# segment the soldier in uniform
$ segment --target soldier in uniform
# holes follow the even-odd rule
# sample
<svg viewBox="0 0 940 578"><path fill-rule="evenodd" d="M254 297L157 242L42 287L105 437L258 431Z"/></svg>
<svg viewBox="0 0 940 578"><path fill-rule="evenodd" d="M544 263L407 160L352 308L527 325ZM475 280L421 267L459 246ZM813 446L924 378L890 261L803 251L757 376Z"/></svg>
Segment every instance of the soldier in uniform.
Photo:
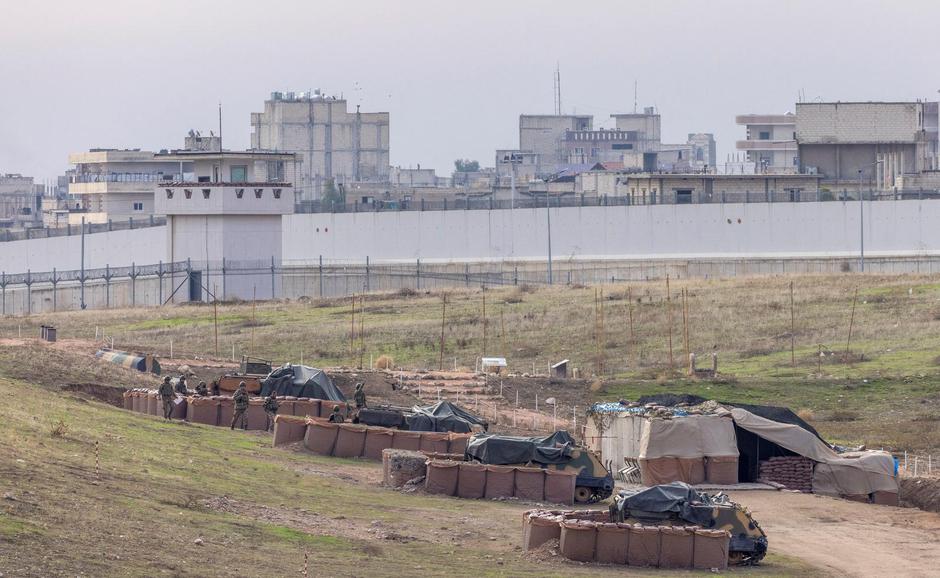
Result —
<svg viewBox="0 0 940 578"><path fill-rule="evenodd" d="M245 382L241 381L237 389L233 395L234 408L232 421L230 429L234 430L237 423L241 429L247 429L246 418L246 413L249 406L249 396L247 392Z"/></svg>
<svg viewBox="0 0 940 578"><path fill-rule="evenodd" d="M266 414L267 420L266 430L269 431L273 428L275 417L279 408L279 402L277 401L276 392L272 390L269 396L264 400L263 408Z"/></svg>
<svg viewBox="0 0 940 578"><path fill-rule="evenodd" d="M164 418L168 421L171 417L173 408L173 401L175 397L175 393L169 376L165 376L163 381L160 386L158 392L163 403Z"/></svg>
<svg viewBox="0 0 940 578"><path fill-rule="evenodd" d="M328 421L332 423L344 423L344 418L340 411L340 405L334 405L333 409Z"/></svg>
<svg viewBox="0 0 940 578"><path fill-rule="evenodd" d="M211 395L214 396L219 396L220 394L220 390L218 378L212 382L211 391Z"/></svg>
<svg viewBox="0 0 940 578"><path fill-rule="evenodd" d="M200 381L195 390L198 396L208 396L208 389L207 385L205 381Z"/></svg>
<svg viewBox="0 0 940 578"><path fill-rule="evenodd" d="M358 410L366 407L366 396L364 392L364 383L361 382L356 384L354 398L357 411Z"/></svg>
<svg viewBox="0 0 940 578"><path fill-rule="evenodd" d="M181 374L178 380L175 388L175 392L184 395L188 393L185 375Z"/></svg>

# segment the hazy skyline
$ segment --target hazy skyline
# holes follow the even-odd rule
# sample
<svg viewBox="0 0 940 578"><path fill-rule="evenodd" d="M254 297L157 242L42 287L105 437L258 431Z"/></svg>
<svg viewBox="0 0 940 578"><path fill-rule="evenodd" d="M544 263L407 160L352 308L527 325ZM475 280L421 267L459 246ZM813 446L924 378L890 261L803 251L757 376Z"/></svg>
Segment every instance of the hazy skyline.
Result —
<svg viewBox="0 0 940 578"><path fill-rule="evenodd" d="M440 175L450 174L455 157L476 159L492 167L496 149L518 147L518 115L553 113L552 75L557 62L561 69L563 112L595 115L595 126L612 127L609 114L633 110L635 79L639 86L639 107L656 106L661 114L664 142L683 142L689 132L713 132L718 142L718 162L723 163L745 131L734 124L735 114L792 112L801 89L808 100L936 100L940 82L928 73L940 53L940 4L925 2L834 1L769 3L667 1L651 3L595 2L559 5L534 1L472 3L355 1L342 4L286 1L277 3L172 1L151 3L93 0L86 2L6 3L0 26L0 113L0 170L49 180L68 169L67 154L98 147L158 149L181 146L187 130L216 130L218 101L223 102L225 148L246 148L250 142L249 113L261 111L271 91L322 89L366 110L391 113L391 165L434 167Z"/></svg>

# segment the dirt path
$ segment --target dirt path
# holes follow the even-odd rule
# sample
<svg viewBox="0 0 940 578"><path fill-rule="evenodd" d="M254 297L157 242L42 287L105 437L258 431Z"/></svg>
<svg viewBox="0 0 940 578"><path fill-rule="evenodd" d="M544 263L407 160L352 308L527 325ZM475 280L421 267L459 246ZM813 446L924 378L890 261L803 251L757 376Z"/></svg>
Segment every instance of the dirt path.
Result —
<svg viewBox="0 0 940 578"><path fill-rule="evenodd" d="M845 576L936 576L940 567L940 515L913 509L870 505L812 495L764 491L731 492L733 499L747 506L767 533L771 552L777 552L796 557L833 574Z"/></svg>

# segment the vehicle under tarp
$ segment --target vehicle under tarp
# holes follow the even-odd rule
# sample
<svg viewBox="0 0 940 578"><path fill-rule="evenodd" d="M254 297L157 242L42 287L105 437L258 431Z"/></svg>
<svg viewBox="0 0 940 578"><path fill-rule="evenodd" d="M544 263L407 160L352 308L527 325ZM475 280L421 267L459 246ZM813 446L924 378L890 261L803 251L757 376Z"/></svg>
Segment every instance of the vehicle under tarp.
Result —
<svg viewBox="0 0 940 578"><path fill-rule="evenodd" d="M467 433L473 432L473 426L480 426L485 430L488 426L487 422L481 418L448 401L441 401L431 406L416 406L412 408L413 415L408 417L408 426L411 431L421 431Z"/></svg>
<svg viewBox="0 0 940 578"><path fill-rule="evenodd" d="M656 513L675 513L683 521L707 527L712 518L711 498L706 494L697 492L689 484L679 481L663 484L636 491L620 491L620 499L615 501L615 507L621 510L626 516L628 510Z"/></svg>
<svg viewBox="0 0 940 578"><path fill-rule="evenodd" d="M470 439L466 452L467 456L486 464L501 465L534 463L535 464L563 464L570 461L571 455L570 449L576 443L567 431L559 430L546 437L521 437L490 434L477 434Z"/></svg>
<svg viewBox="0 0 940 578"><path fill-rule="evenodd" d="M267 397L273 391L279 396L292 396L300 398L311 398L346 403L346 399L342 392L336 387L328 375L323 370L301 365L288 364L274 370L263 380L260 394Z"/></svg>

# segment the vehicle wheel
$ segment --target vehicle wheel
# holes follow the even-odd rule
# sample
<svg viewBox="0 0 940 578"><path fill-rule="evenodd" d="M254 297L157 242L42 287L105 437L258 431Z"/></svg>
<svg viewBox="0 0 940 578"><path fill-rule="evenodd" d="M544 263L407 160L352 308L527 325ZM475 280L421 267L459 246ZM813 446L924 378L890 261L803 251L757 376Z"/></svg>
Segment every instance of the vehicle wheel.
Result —
<svg viewBox="0 0 940 578"><path fill-rule="evenodd" d="M582 486L578 486L575 490L575 502L580 503L587 503L592 502L594 494L593 490L589 488Z"/></svg>

